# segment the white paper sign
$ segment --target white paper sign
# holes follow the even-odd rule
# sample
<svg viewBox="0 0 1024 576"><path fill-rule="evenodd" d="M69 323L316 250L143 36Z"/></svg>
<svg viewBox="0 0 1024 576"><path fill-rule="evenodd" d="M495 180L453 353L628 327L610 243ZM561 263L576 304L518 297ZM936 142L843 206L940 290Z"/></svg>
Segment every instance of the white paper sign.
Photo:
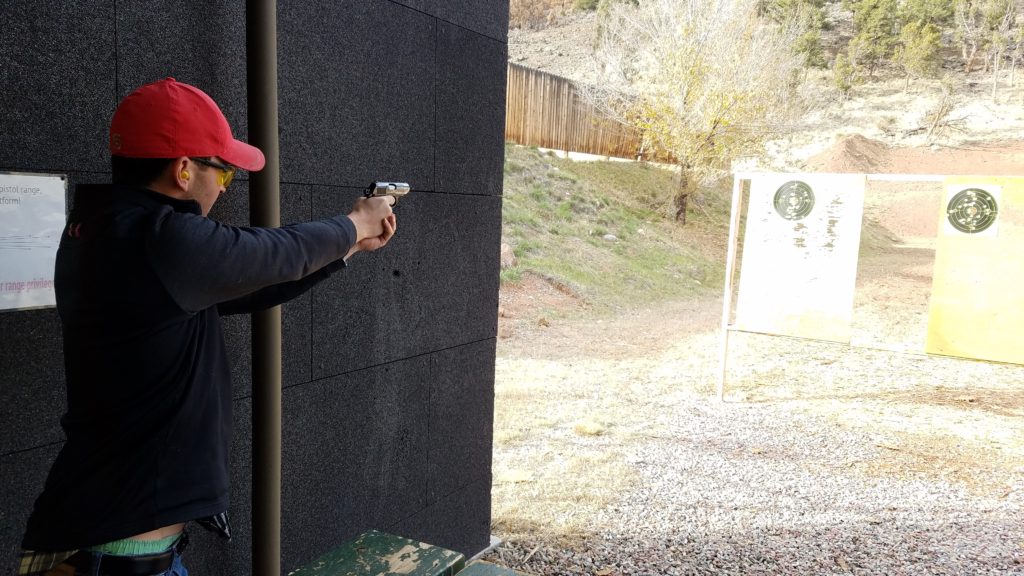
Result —
<svg viewBox="0 0 1024 576"><path fill-rule="evenodd" d="M860 174L762 174L752 179L745 237L743 243L740 283L735 326L741 330L845 342L849 342L864 196L865 176Z"/></svg>
<svg viewBox="0 0 1024 576"><path fill-rule="evenodd" d="M0 310L33 308L55 305L53 282L56 251L66 222L66 199L67 179L62 176L30 174L0 173Z"/></svg>

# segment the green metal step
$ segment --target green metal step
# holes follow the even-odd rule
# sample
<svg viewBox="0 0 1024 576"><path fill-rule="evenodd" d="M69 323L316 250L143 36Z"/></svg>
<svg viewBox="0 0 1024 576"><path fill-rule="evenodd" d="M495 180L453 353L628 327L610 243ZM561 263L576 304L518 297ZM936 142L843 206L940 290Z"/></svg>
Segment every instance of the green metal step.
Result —
<svg viewBox="0 0 1024 576"><path fill-rule="evenodd" d="M316 560L289 573L289 576L453 576L465 567L465 557L457 552L374 530L362 534L355 539L327 553Z"/></svg>

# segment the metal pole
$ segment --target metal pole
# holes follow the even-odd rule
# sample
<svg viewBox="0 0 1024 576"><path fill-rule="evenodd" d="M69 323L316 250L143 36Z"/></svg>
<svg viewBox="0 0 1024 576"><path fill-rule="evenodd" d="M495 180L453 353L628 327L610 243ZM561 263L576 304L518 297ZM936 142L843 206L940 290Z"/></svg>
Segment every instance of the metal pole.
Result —
<svg viewBox="0 0 1024 576"><path fill-rule="evenodd" d="M742 210L742 180L740 176L735 175L731 207L731 215L728 248L724 282L723 309L721 328L720 370L717 390L718 400L724 402L724 390L726 378L729 329L729 323L732 305L733 281L737 253L740 218Z"/></svg>
<svg viewBox="0 0 1024 576"><path fill-rule="evenodd" d="M252 575L257 576L280 576L281 490L281 318L280 307L252 314L252 518L253 526L252 549ZM264 170L250 175L250 221L253 226L276 227L280 225L280 185L278 119L276 0L248 0L246 13L247 79L249 141L265 153L266 163Z"/></svg>

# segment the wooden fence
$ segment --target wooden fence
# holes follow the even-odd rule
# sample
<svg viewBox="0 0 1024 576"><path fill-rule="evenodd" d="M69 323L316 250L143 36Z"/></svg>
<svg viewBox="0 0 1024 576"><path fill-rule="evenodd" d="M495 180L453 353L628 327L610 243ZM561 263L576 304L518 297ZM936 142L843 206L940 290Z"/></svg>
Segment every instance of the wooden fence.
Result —
<svg viewBox="0 0 1024 576"><path fill-rule="evenodd" d="M507 94L505 139L518 144L623 158L636 159L642 155L642 135L638 130L604 117L580 95L574 82L565 78L518 65L509 62L507 76Z"/></svg>

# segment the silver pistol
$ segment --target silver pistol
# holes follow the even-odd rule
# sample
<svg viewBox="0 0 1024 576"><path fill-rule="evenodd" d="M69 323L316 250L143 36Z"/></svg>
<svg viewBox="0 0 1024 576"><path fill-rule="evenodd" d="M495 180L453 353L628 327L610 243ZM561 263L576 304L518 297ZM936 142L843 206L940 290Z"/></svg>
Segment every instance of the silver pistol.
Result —
<svg viewBox="0 0 1024 576"><path fill-rule="evenodd" d="M368 186L364 195L368 198L374 197L389 196L395 198L393 206L397 206L398 201L411 191L409 183L393 182L374 182Z"/></svg>

